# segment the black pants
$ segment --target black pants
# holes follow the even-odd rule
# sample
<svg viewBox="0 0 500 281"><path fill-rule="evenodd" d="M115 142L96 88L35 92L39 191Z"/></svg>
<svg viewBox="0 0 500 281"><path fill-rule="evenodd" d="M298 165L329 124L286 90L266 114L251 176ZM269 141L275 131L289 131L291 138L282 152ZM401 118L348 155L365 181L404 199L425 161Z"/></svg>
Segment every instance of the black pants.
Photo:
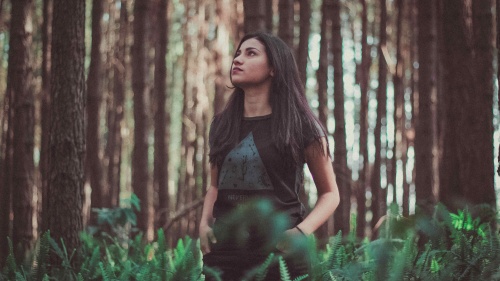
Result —
<svg viewBox="0 0 500 281"><path fill-rule="evenodd" d="M230 254L226 253L215 253L211 252L203 257L204 265L209 267L222 273L220 276L222 281L240 281L245 277L255 281L256 275L256 269L264 263L267 257L263 255L252 253L234 253ZM292 280L303 275L308 274L309 265L306 260L295 257L286 257L284 260L287 266L290 276ZM281 280L280 269L277 255L273 258L273 263L268 267L265 279L263 280L274 281ZM211 281L217 279L210 275L209 271L205 270L205 280Z"/></svg>
<svg viewBox="0 0 500 281"><path fill-rule="evenodd" d="M211 245L211 252L203 256L204 266L222 273L221 280L226 281L239 281L253 274L254 278L248 278L255 281L255 270L264 263L272 252L274 258L271 264L268 268L265 280L272 281L281 281L280 274L279 257L281 256L285 262L289 273L292 280L300 276L308 274L310 266L310 262L307 254L303 251L297 251L286 254L282 253L275 248L273 242L266 241L267 237L263 237L254 233L247 233L248 236L239 234L232 236L218 236L218 232L228 230L221 230L221 227L214 227L215 236L218 237L218 242ZM210 275L211 270L203 270L207 281L218 280ZM219 237L225 237L220 240Z"/></svg>

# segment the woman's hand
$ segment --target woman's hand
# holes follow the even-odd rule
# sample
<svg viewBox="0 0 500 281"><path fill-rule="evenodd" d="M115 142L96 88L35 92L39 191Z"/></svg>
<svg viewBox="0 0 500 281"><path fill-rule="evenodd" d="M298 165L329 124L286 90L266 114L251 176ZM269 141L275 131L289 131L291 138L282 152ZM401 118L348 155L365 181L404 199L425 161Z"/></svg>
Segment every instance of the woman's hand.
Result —
<svg viewBox="0 0 500 281"><path fill-rule="evenodd" d="M292 248L293 244L293 240L296 239L305 237L305 234L301 233L295 226L294 228L286 230L283 235L283 239L282 239L277 243L276 248L276 249L285 254L287 254L294 250Z"/></svg>
<svg viewBox="0 0 500 281"><path fill-rule="evenodd" d="M210 253L211 249L209 244L213 244L217 243L217 241L212 228L210 226L206 225L204 226L200 226L199 236L200 238L200 247L203 255Z"/></svg>

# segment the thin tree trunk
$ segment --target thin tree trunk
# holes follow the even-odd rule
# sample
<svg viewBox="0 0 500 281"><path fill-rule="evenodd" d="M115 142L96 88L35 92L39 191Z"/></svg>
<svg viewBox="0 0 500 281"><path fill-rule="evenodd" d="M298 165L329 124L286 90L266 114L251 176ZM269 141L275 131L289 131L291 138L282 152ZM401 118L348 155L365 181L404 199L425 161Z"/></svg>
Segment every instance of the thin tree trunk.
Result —
<svg viewBox="0 0 500 281"><path fill-rule="evenodd" d="M87 82L87 126L86 177L89 178L92 191L91 196L91 209L107 207L106 205L108 195L103 180L103 168L101 156L100 137L99 130L101 118L100 109L102 101L102 56L101 51L102 33L101 20L103 16L104 1L100 0L92 0L92 30L91 57ZM91 211L89 224L97 225L97 213Z"/></svg>
<svg viewBox="0 0 500 281"><path fill-rule="evenodd" d="M159 189L159 208L161 212L159 219L159 226L166 225L170 211L170 198L168 188L168 182L169 178L168 171L168 154L169 134L167 129L170 125L170 118L166 111L166 102L167 98L166 79L167 74L166 61L168 38L168 23L167 18L168 4L168 0L161 0L158 11L158 40L155 53L156 57L155 68L155 93L156 99L155 122L155 134L154 185Z"/></svg>
<svg viewBox="0 0 500 281"><path fill-rule="evenodd" d="M230 81L227 79L231 62L229 54L229 46L228 42L232 42L233 39L229 32L231 23L230 22L230 16L231 10L227 7L231 7L229 0L216 0L215 15L216 13L216 21L217 37L212 48L215 80L214 112L216 114L220 113L225 106L227 99L229 89L225 86L230 85Z"/></svg>
<svg viewBox="0 0 500 281"><path fill-rule="evenodd" d="M374 168L372 176L372 211L373 215L372 220L372 229L378 223L381 217L385 214L386 204L386 200L385 193L381 186L382 144L381 138L382 134L382 119L385 119L386 114L387 78L387 63L383 53L383 48L386 48L387 38L386 30L387 20L386 0L380 0L380 18L379 41L378 51L379 63L379 67L378 71L379 75L378 80L379 80L377 92L377 113L376 124L374 133L375 143L375 155ZM374 230L375 238L378 231Z"/></svg>
<svg viewBox="0 0 500 281"><path fill-rule="evenodd" d="M403 75L404 71L404 59L402 55L403 18L404 16L404 1L401 0L397 0L396 5L397 12L396 35L396 65L393 79L394 87L394 95L393 99L394 105L393 117L394 123L393 138L392 157L388 163L387 172L388 182L388 186L391 185L393 189L393 194L392 202L397 204L397 183L396 179L397 175L397 162L401 149L400 147L401 143L401 136L403 127L400 126L402 116L404 97Z"/></svg>
<svg viewBox="0 0 500 281"><path fill-rule="evenodd" d="M110 206L118 206L119 202L121 166L122 154L122 144L123 142L121 133L124 116L125 86L125 82L127 78L127 68L126 55L128 46L126 40L128 33L128 19L127 0L122 0L120 9L118 37L115 47L115 61L113 65L113 99L112 126L109 131L110 147L110 151L108 167L108 183L110 190Z"/></svg>
<svg viewBox="0 0 500 281"><path fill-rule="evenodd" d="M193 84L196 84L194 74L188 75L188 73L194 73L195 69L193 65L196 61L191 58L195 55L197 48L197 38L189 34L188 30L196 21L194 16L190 11L195 8L195 4L193 0L188 0L186 9L187 19L183 28L184 36L184 76L183 91L184 96L182 113L181 146L181 162L179 166L179 176L177 192L176 210L180 210L184 206L190 202L192 192L195 186L194 175L194 159L195 151L194 143L196 132L196 125L193 121L193 116L195 111L194 100L195 96ZM189 225L188 220L181 220L178 224L177 239L183 236Z"/></svg>
<svg viewBox="0 0 500 281"><path fill-rule="evenodd" d="M429 8L433 6L434 1L430 0L420 0L418 3L418 47L419 75L418 86L419 90L418 101L418 119L416 119L415 146L415 162L416 176L415 180L416 204L426 213L430 214L436 201L433 191L434 168L433 166L434 160L433 150L435 143L435 127L436 123L434 102L437 98L436 77L436 69L437 49L436 32L435 9Z"/></svg>
<svg viewBox="0 0 500 281"><path fill-rule="evenodd" d="M334 159L334 166L337 177L337 183L341 198L339 207L335 213L335 229L342 231L343 235L347 235L350 230L350 203L351 189L350 185L351 177L349 169L347 166L347 154L346 141L344 103L343 63L342 56L343 52L342 47L341 20L340 14L341 10L340 0L333 0L332 33L331 43L333 56L334 78L334 99L335 105L334 109L335 127L334 138L335 142Z"/></svg>
<svg viewBox="0 0 500 281"><path fill-rule="evenodd" d="M273 31L273 25L274 27L273 18L274 14L273 10L274 6L274 3L272 3L276 0L265 0L265 21L266 31L270 33L274 32Z"/></svg>
<svg viewBox="0 0 500 281"><path fill-rule="evenodd" d="M299 70L302 83L306 86L307 78L307 66L309 47L308 49L309 40L311 25L310 18L311 20L311 5L310 0L300 0L300 35L298 48L297 63Z"/></svg>
<svg viewBox="0 0 500 281"><path fill-rule="evenodd" d="M266 5L263 0L243 0L244 12L244 33L251 33L259 31L266 31Z"/></svg>
<svg viewBox="0 0 500 281"><path fill-rule="evenodd" d="M32 0L24 0L12 2L12 17L10 35L8 69L8 87L13 103L13 158L12 162L13 168L12 199L14 219L13 224L13 237L14 251L17 262L22 262L29 254L33 245L33 195L35 182L34 177L34 162L33 158L34 140L34 96L30 86L32 82L32 70L30 48L32 39L31 18Z"/></svg>
<svg viewBox="0 0 500 281"><path fill-rule="evenodd" d="M137 226L144 234L146 240L151 240L153 237L152 195L148 172L148 129L149 125L147 112L148 108L146 101L148 92L146 84L147 76L147 65L146 46L147 34L148 0L134 2L134 21L133 25L134 41L132 48L132 86L134 94L133 100L134 104L134 144L132 162L132 187L134 192L138 197L141 203L141 209L137 215Z"/></svg>
<svg viewBox="0 0 500 281"><path fill-rule="evenodd" d="M361 0L362 8L362 25L361 52L362 54L360 70L360 90L361 94L360 121L360 151L363 161L362 167L360 170L359 183L356 191L357 209L357 237L361 238L365 237L366 221L366 193L368 185L367 178L369 165L368 152L368 117L368 88L370 76L369 70L371 62L370 55L370 47L367 42L368 32L368 26L367 5L366 0Z"/></svg>
<svg viewBox="0 0 500 281"><path fill-rule="evenodd" d="M54 0L52 49L57 51L52 54L51 109L51 136L49 144L49 159L48 204L47 219L52 238L59 243L62 238L69 253L80 247L80 233L83 229L83 218L82 211L84 196L84 187L85 129L84 125L85 105L85 80L84 69L85 47L84 41L85 35L85 1L77 0ZM53 253L51 260L53 264L61 264ZM78 258L74 258L71 263L77 267L80 262Z"/></svg>
<svg viewBox="0 0 500 281"><path fill-rule="evenodd" d="M294 43L294 9L293 0L279 0L279 20L278 35L289 47L293 49Z"/></svg>
<svg viewBox="0 0 500 281"><path fill-rule="evenodd" d="M13 108L12 110L13 98L12 92L8 86L5 94L3 108L4 114L4 118L2 121L2 144L0 157L2 157L1 169L2 175L0 189L0 202L3 204L0 204L0 267L4 266L9 250L7 237L12 237L11 219L10 218L11 213L12 179L12 159L13 151L12 147L13 137Z"/></svg>
<svg viewBox="0 0 500 281"><path fill-rule="evenodd" d="M320 44L319 65L316 75L318 99L318 107L319 119L323 126L328 130L327 123L328 125L328 94L327 90L328 86L327 84L328 76L328 47L330 40L329 24L331 21L330 10L331 12L331 0L323 0L321 8L322 13L320 34L321 38ZM321 245L325 245L328 243L329 229L333 229L332 219L330 219L316 231L316 235L319 240Z"/></svg>
<svg viewBox="0 0 500 281"><path fill-rule="evenodd" d="M44 218L43 211L47 210L47 205L48 199L47 194L48 172L49 174L48 165L48 161L50 122L50 111L51 97L50 93L51 89L51 48L52 26L52 9L53 0L43 0L43 13L42 36L42 87L41 108L40 112L41 118L41 138L40 169L42 187L42 218ZM47 229L46 221L42 219L41 227L42 230Z"/></svg>
<svg viewBox="0 0 500 281"><path fill-rule="evenodd" d="M497 50L500 50L500 0L496 0L496 44ZM500 81L500 55L497 54L497 81ZM499 162L500 163L500 143L498 149L498 164ZM499 164L497 170L497 173L500 177L500 165ZM496 109L500 110L500 98L498 98L498 108Z"/></svg>

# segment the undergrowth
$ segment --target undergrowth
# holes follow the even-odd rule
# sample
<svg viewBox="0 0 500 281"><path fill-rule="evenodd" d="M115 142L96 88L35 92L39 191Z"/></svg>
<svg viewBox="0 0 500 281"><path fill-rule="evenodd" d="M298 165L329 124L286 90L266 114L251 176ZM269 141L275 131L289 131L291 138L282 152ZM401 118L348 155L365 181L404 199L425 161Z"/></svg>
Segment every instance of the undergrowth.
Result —
<svg viewBox="0 0 500 281"><path fill-rule="evenodd" d="M494 210L484 206L480 206L451 213L441 205L437 205L431 217L416 215L404 218L399 213L396 205L390 207L377 239L357 239L352 233L344 236L340 232L331 238L324 249L318 249L317 242L313 237L309 237L305 245L299 245L311 259L311 269L308 276L302 276L291 279L288 266L281 255L270 254L264 263L248 273L244 280L264 280L268 269L273 263L278 264L282 281L311 280L315 281L338 280L494 280L500 280L500 235L496 228L498 217ZM76 251L65 248L63 241L54 241L48 231L41 236L31 256L19 265L14 258L12 244L9 239L10 251L6 264L0 273L0 281L7 280L25 281L74 280L205 280L205 274L222 281L220 273L216 268L204 268L198 240L186 237L178 241L175 247L168 248L164 231L158 229L155 242L145 243L141 234L133 235L136 218L133 211L139 205L134 203L131 207L108 210L97 210L103 228L94 228L81 233L82 247ZM255 219L268 225L276 219L281 226L282 216L269 212L268 206L261 204L248 215L248 208L234 214L233 219L240 222ZM82 261L78 267L73 267L71 261L75 255L80 255ZM59 257L60 264L49 264L50 253ZM274 232L278 232L280 228L274 227ZM273 236L270 241L280 239Z"/></svg>

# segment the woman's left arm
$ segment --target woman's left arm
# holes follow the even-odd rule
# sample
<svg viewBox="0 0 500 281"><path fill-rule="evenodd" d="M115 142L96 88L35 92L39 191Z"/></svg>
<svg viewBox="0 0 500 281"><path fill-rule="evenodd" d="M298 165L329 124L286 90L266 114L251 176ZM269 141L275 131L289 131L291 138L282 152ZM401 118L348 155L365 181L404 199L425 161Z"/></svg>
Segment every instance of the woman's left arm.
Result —
<svg viewBox="0 0 500 281"><path fill-rule="evenodd" d="M305 149L305 159L312 176L317 189L318 199L314 207L304 220L297 227L306 234L311 234L323 224L333 213L339 204L340 201L338 188L330 156L327 152L327 142L325 137L321 138L322 148L318 142L314 141ZM293 229L290 231L300 231L297 229Z"/></svg>

